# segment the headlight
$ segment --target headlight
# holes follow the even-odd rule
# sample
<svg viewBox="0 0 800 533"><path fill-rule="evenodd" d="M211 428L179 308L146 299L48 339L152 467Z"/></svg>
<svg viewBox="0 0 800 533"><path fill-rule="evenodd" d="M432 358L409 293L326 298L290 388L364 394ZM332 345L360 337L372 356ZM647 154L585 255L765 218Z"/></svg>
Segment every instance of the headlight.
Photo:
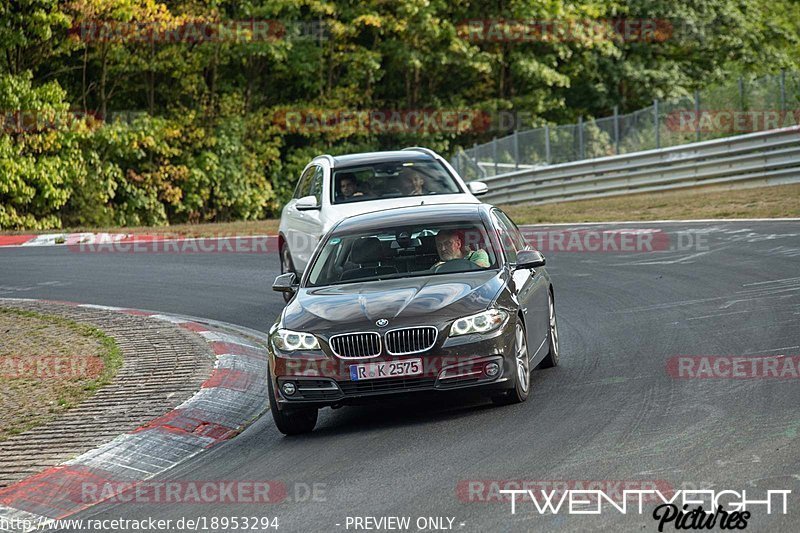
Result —
<svg viewBox="0 0 800 533"><path fill-rule="evenodd" d="M492 309L473 315L457 319L451 327L449 336L453 337L463 335L475 333L487 333L497 329L505 323L508 317L508 313L499 309Z"/></svg>
<svg viewBox="0 0 800 533"><path fill-rule="evenodd" d="M279 329L272 334L271 339L276 348L283 351L312 350L319 350L320 348L317 338L313 335L308 333L299 332L283 329Z"/></svg>

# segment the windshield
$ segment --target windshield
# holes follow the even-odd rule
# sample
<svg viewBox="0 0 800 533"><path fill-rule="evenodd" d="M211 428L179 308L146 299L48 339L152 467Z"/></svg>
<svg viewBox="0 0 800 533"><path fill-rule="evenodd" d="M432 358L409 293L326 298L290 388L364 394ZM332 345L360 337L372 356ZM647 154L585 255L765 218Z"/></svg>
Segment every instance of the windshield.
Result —
<svg viewBox="0 0 800 533"><path fill-rule="evenodd" d="M332 193L332 202L336 204L379 199L442 194L452 194L461 192L457 183L438 161L396 161L357 166L336 170L334 174Z"/></svg>
<svg viewBox="0 0 800 533"><path fill-rule="evenodd" d="M493 269L497 268L496 255L492 250L484 225L473 222L458 222L441 224L409 226L332 236L327 240L310 271L307 286L312 287L344 283L361 282L417 276Z"/></svg>

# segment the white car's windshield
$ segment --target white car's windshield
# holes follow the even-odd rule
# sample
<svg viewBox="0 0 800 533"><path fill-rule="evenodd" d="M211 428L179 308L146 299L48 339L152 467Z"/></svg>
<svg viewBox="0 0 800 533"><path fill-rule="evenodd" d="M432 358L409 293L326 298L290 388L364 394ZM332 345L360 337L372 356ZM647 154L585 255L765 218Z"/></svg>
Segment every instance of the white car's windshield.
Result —
<svg viewBox="0 0 800 533"><path fill-rule="evenodd" d="M461 192L455 180L438 161L397 161L355 166L334 170L331 202L336 204L379 199L440 194L452 194Z"/></svg>
<svg viewBox="0 0 800 533"><path fill-rule="evenodd" d="M411 226L331 236L324 245L318 257L311 267L307 285L311 287L354 282L362 282L406 277L492 269L497 268L496 255L493 251L485 229L481 223L469 222L457 222L432 225Z"/></svg>

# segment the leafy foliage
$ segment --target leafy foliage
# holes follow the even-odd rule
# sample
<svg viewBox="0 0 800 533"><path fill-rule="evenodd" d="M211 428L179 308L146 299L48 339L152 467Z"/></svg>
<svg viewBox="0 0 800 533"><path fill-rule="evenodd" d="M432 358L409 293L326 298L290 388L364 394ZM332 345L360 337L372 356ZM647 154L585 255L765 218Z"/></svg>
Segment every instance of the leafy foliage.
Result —
<svg viewBox="0 0 800 533"><path fill-rule="evenodd" d="M316 154L385 149L420 144L446 153L501 133L486 128L394 131L343 124L293 130L286 127L286 114L300 111L316 118L362 111L467 110L491 115L508 110L533 118L518 128L575 121L577 117L607 116L615 105L624 113L650 104L652 99L684 95L727 76L770 74L779 69L796 70L800 59L800 6L791 0L689 0L678 3L661 0L566 0L484 2L437 0L363 1L219 0L215 2L139 0L30 0L0 4L0 106L5 116L0 139L0 228L47 228L74 225L135 225L263 218L277 213L306 162ZM657 39L631 38L608 29L611 20L658 23ZM522 38L512 32L519 21L569 28L569 33ZM587 131L588 152L599 155L608 152L607 133Z"/></svg>

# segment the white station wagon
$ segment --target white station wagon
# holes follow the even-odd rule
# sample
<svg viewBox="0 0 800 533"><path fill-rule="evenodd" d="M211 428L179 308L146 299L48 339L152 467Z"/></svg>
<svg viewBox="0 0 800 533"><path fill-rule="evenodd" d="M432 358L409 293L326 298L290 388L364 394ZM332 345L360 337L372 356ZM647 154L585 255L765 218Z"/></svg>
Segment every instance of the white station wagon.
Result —
<svg viewBox="0 0 800 533"><path fill-rule="evenodd" d="M279 230L279 247L282 273L294 272L300 277L306 267L320 238L334 225L342 219L356 214L393 208L424 204L459 203L481 203L476 197L489 191L484 183L476 181L466 184L448 162L433 151L425 148L412 147L397 151L364 153L339 156L322 155L315 158L307 165L301 175L292 198L283 208Z"/></svg>

